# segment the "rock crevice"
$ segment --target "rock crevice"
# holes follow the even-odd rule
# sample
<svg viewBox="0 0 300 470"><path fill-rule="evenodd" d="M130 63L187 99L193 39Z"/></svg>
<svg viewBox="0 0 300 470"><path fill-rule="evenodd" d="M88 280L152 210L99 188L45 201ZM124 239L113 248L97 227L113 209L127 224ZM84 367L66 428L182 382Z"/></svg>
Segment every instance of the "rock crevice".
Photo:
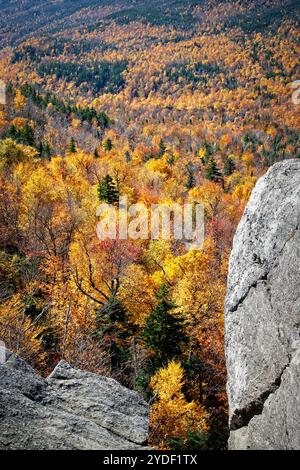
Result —
<svg viewBox="0 0 300 470"><path fill-rule="evenodd" d="M280 388L283 373L289 365L288 363L283 369L279 376L271 386L260 395L251 402L243 409L239 409L233 412L230 422L230 430L233 431L247 426L254 417L262 414L265 403L270 396L270 395L274 394L276 390Z"/></svg>

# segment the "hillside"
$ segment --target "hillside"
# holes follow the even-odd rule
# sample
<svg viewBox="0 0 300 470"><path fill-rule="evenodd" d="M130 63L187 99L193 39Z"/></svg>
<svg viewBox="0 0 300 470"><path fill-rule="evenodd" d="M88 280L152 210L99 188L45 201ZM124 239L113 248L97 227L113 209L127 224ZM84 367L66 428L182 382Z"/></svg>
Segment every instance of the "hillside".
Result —
<svg viewBox="0 0 300 470"><path fill-rule="evenodd" d="M122 25L137 21L153 25L168 25L182 30L203 29L212 25L218 30L238 26L247 31L262 30L277 27L279 22L285 19L299 19L299 1L295 0L282 1L278 0L268 0L261 2L250 0L230 1L204 0L187 0L184 4L179 0L152 0L151 4L144 0L79 0L75 2L70 0L55 1L31 0L21 0L23 1L0 2L1 11L0 28L2 40L1 48L8 44L13 45L17 42L22 42L30 36L37 37L41 34L65 31L74 26L81 28L98 28L101 23L105 24L114 21L118 24ZM9 28L12 24L15 28Z"/></svg>
<svg viewBox="0 0 300 470"><path fill-rule="evenodd" d="M112 377L152 401L150 445L162 449L186 449L193 445L198 449L223 449L227 447L228 421L224 348L224 308L228 263L234 233L257 180L276 162L300 157L299 134L299 105L293 97L299 78L299 2L294 0L206 1L128 1L39 1L0 2L0 74L6 85L6 103L0 111L0 337L9 348L46 376L61 358L74 367ZM133 240L99 240L96 235L97 207L102 203L111 203L119 215L119 196L126 196L129 203L146 206L179 204L203 205L205 217L205 241L202 247L191 247L185 239L153 240L140 236Z"/></svg>

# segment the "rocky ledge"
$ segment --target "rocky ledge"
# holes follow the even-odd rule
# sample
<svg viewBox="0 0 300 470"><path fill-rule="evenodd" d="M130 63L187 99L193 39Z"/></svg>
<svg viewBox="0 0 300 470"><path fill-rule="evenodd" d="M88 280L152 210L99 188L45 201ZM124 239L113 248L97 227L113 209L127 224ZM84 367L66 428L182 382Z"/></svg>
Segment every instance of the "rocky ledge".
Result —
<svg viewBox="0 0 300 470"><path fill-rule="evenodd" d="M15 355L6 351L2 356L2 364L0 364L0 449L57 450L119 450L144 449L146 445L148 436L148 405L140 395L123 387L115 380L71 367L67 362L61 361L47 379L38 376L32 368Z"/></svg>

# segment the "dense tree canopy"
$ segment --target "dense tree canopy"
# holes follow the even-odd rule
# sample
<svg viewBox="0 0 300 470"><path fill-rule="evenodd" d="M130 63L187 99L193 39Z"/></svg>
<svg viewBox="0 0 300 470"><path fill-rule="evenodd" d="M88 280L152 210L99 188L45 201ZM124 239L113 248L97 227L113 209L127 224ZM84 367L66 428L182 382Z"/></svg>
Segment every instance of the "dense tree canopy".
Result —
<svg viewBox="0 0 300 470"><path fill-rule="evenodd" d="M78 367L113 377L144 394L152 406L150 444L160 449L225 449L227 439L227 406L225 388L226 377L223 344L223 312L228 261L233 235L256 181L274 162L287 158L299 158L299 106L293 104L291 83L299 78L299 35L296 1L289 0L289 8L281 8L281 0L269 0L260 5L255 1L168 1L138 2L119 2L84 0L58 2L63 23L57 17L57 2L50 1L42 15L38 1L29 11L30 0L4 4L0 20L0 76L7 81L7 105L0 108L0 338L45 375L61 357ZM202 247L193 246L185 240L99 240L96 235L97 209L102 202L111 204L119 215L119 196L127 196L128 203L139 205L202 203L205 213L205 241ZM7 18L15 18L15 27L8 31ZM25 8L19 17L18 2Z"/></svg>

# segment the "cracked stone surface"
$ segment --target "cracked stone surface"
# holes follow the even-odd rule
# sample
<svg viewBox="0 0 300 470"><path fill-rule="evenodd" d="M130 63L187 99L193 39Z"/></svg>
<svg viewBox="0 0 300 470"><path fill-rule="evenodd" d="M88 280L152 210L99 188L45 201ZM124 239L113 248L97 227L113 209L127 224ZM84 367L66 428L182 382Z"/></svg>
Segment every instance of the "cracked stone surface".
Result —
<svg viewBox="0 0 300 470"><path fill-rule="evenodd" d="M73 450L118 450L145 449L146 442L148 437L148 405L139 394L127 389L114 380L106 377L72 368L67 362L61 361L47 379L37 376L32 368L15 355L7 352L5 361L0 366L0 450L11 449L46 450L50 449Z"/></svg>
<svg viewBox="0 0 300 470"><path fill-rule="evenodd" d="M230 430L229 449L300 449L300 371L299 367L300 335L300 162L296 160L289 160L274 165L257 183L236 233L230 260L227 295L225 305L225 327L226 357L228 373L227 391L229 400Z"/></svg>

